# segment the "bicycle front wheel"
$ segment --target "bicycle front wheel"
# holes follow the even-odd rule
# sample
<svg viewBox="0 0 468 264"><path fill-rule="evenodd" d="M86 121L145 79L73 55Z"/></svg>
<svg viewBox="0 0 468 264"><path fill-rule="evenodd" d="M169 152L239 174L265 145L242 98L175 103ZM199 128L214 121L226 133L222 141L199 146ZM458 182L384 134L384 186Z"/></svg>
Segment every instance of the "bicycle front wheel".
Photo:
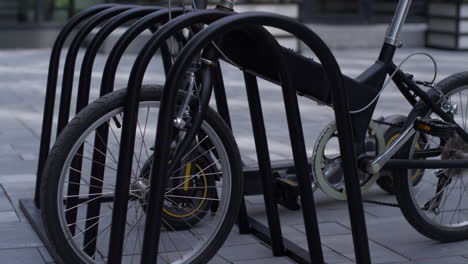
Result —
<svg viewBox="0 0 468 264"><path fill-rule="evenodd" d="M107 263L117 166L122 120L126 91L122 89L102 97L88 106L75 117L63 131L57 140L45 165L43 182L41 188L41 200L43 216L50 239L60 256L69 263ZM169 182L165 193L158 259L158 263L207 263L215 254L229 234L239 211L242 192L242 177L239 151L230 131L224 122L211 108L207 113L199 133L191 147L169 177ZM148 176L151 169L159 107L162 88L158 86L142 87L135 146L134 151L127 212L127 223L123 245L123 263L139 263L145 225L148 191L151 184ZM182 137L182 129L172 142L171 152L176 154L178 145ZM100 134L104 126L109 127L106 135ZM96 173L100 167L102 173Z"/></svg>

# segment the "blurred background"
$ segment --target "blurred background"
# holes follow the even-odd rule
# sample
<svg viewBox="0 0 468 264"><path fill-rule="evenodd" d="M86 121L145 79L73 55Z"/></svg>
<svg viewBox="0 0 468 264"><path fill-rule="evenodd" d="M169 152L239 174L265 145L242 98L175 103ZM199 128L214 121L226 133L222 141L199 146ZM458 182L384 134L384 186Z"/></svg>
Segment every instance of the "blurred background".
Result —
<svg viewBox="0 0 468 264"><path fill-rule="evenodd" d="M324 28L317 27L317 31L323 35L331 32L335 35L347 35L342 39L336 37L329 40L331 46L338 46L344 40L351 42L346 44L351 47L366 47L380 45L381 37L377 43L372 44L373 37L372 32L382 35L382 31L385 31L385 27L378 27L390 21L398 1L394 0L237 0L237 4L244 6L246 10L261 10L266 11L281 7L280 12L297 18L306 23L329 26ZM167 1L149 1L129 0L123 1L115 0L111 1L101 0L0 0L0 48L39 48L50 47L55 36L60 28L68 19L81 10L96 4L110 2L167 6ZM423 45L429 17L429 4L433 2L451 2L453 1L421 0L413 0L413 5L409 19L410 25L406 27L412 37L406 41L410 46L419 46ZM369 44L363 43L353 44L348 34L369 36L364 39L371 40ZM176 4L181 4L183 1L172 1ZM338 31L347 25L346 30ZM190 0L186 0L185 3L190 3Z"/></svg>

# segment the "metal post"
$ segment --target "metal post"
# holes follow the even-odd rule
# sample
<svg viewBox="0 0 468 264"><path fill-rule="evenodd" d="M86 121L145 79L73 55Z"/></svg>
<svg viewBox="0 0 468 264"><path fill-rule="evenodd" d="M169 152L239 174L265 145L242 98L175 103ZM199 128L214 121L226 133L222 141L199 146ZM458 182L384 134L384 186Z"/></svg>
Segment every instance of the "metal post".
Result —
<svg viewBox="0 0 468 264"><path fill-rule="evenodd" d="M275 27L286 31L301 39L315 54L319 59L330 83L331 90L333 94L337 119L337 125L340 137L340 146L343 159L346 184L351 188L347 188L348 198L352 199L354 205L350 207L357 260L361 263L369 263L370 261L364 217L360 195L359 181L357 175L357 166L353 146L352 128L346 94L343 90L343 77L336 60L326 45L317 35L304 25L291 18L274 14L251 12L220 19L195 36L191 41L191 45L186 47L173 67L174 73L181 75L182 71L177 68L183 66L188 67L190 60L195 54L218 36L224 34L230 30L248 25L258 25ZM315 263L323 263L323 256L317 222L306 153L296 93L284 58L277 48L274 57L278 59L280 78L282 85L288 120L288 124L296 169L301 193L301 201L303 208L303 214L311 260ZM356 212L351 211L356 208Z"/></svg>
<svg viewBox="0 0 468 264"><path fill-rule="evenodd" d="M46 92L42 127L41 132L40 148L39 152L36 183L34 201L36 206L40 209L40 189L42 176L42 172L44 165L49 153L51 139L54 110L57 83L61 52L66 40L70 34L76 27L80 23L90 17L108 8L115 6L116 5L105 4L107 5L99 5L85 10L81 12L69 21L61 31L54 45L50 59L49 66Z"/></svg>
<svg viewBox="0 0 468 264"><path fill-rule="evenodd" d="M296 172L296 177L299 184L300 197L308 246L310 257L312 263L323 263L324 261L320 235L316 212L315 203L312 187L312 183L309 171L309 167L303 132L302 125L296 92L293 84L285 82L290 78L282 78L282 87L283 95L287 118L288 126ZM287 71L283 67L282 71ZM279 62L283 65L287 64Z"/></svg>
<svg viewBox="0 0 468 264"><path fill-rule="evenodd" d="M148 29L159 23L162 23L167 20L170 11L174 18L184 13L184 8L172 8L171 10L167 9L160 10L156 12L150 14L142 18L128 28L126 32L122 35L114 46L109 54L104 68L100 94L103 95L108 93L112 91L114 87L116 73L121 59L124 53L127 48L137 36L147 29ZM163 59L167 57L164 55Z"/></svg>
<svg viewBox="0 0 468 264"><path fill-rule="evenodd" d="M88 202L86 216L86 224L83 242L85 252L91 256L95 253L97 240L94 238L97 236L99 225L99 220L98 216L101 208L101 201L95 199L102 190L105 168L108 136L109 128L107 124L104 124L96 130L94 150L92 156L94 161L91 168L91 175L94 176L90 179L89 196L92 202ZM161 9L160 7L143 7L128 10L116 16L107 22L97 34L91 42L85 54L82 65L79 77L80 77L77 102L76 113L80 111L88 104L91 82L91 77L93 69L93 65L98 52L101 45L105 40L116 28L129 21L147 14L154 11Z"/></svg>
<svg viewBox="0 0 468 264"><path fill-rule="evenodd" d="M70 46L65 63L60 104L60 109L57 128L57 137L63 129L68 124L71 102L71 98L73 83L76 60L81 45L94 28L106 20L112 17L133 7L134 6L117 6L106 10L93 17L91 20L86 23L73 40Z"/></svg>
<svg viewBox="0 0 468 264"><path fill-rule="evenodd" d="M57 136L59 136L61 132L68 122L71 105L71 100L73 84L73 80L76 61L81 44L93 29L99 24L113 16L131 8L131 6L118 6L107 9L101 12L90 20L79 32L72 42L67 55L65 63L62 87L57 130ZM67 210L66 215L67 222L72 223L76 222L77 212L79 200L78 196L80 189L80 185L69 185L68 188L67 193L70 198L67 199L66 206ZM80 174L82 163L83 148L81 146L77 153L78 157L75 157L72 162L69 178L70 182L81 182L81 174ZM83 105L83 100L81 97L86 96L82 91L79 95L79 100L78 111ZM73 235L74 232L74 225L70 228Z"/></svg>
<svg viewBox="0 0 468 264"><path fill-rule="evenodd" d="M226 13L213 10L208 10L191 13L174 19L158 30L158 34L153 35L138 56L132 70L127 88L128 92L124 115L123 129L119 154L119 165L118 170L111 231L109 250L109 263L120 263L122 258L123 237L125 230L129 184L132 162L132 152L127 150L134 148L136 125L136 116L138 112L138 103L141 85L148 65L156 52L167 39L180 30L195 23L199 23L205 20L212 21ZM156 140L155 156L151 178L150 193L142 250L142 256L141 263L156 263L156 258L159 242L159 236L164 190L167 177L158 177L158 175L168 175L168 144L172 128L172 112L177 90L168 93L164 93L161 101ZM202 91L209 95L211 94L211 83L206 89L204 84Z"/></svg>
<svg viewBox="0 0 468 264"><path fill-rule="evenodd" d="M228 105L224 83L221 68L220 61L218 60L216 61L217 67L213 67L213 87L215 98L216 103L217 111L232 131L232 127ZM248 219L247 210L244 197L243 196L241 203L240 211L237 222L240 234L249 234L250 225Z"/></svg>
<svg viewBox="0 0 468 264"><path fill-rule="evenodd" d="M271 245L274 256L284 256L284 247L278 210L275 197L275 180L272 173L271 163L263 115L257 81L256 77L248 73L244 72L244 78L246 86L249 109L253 131L259 168L262 179L262 184L264 200L270 234L271 234Z"/></svg>

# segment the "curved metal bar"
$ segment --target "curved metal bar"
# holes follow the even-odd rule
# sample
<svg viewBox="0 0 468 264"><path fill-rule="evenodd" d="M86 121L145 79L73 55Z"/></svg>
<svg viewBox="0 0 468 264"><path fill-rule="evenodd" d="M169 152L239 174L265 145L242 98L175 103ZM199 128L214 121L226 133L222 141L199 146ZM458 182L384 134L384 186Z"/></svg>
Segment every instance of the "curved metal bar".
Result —
<svg viewBox="0 0 468 264"><path fill-rule="evenodd" d="M107 9L101 12L88 21L78 33L71 43L66 59L65 63L60 104L60 111L58 119L57 132L57 137L69 121L69 117L74 74L76 60L81 44L92 30L101 23L115 15L135 7L130 5L121 5L123 6L118 6Z"/></svg>
<svg viewBox="0 0 468 264"><path fill-rule="evenodd" d="M164 44L167 39L180 30L196 23L208 23L232 13L218 10L204 10L191 12L176 18L167 23L154 34L139 54L133 67L131 72L129 84L127 90L127 104L124 110L124 117L120 144L116 186L111 228L109 251L108 255L110 263L120 263L121 255L114 252L121 252L122 248L123 235L125 230L128 198L129 194L128 191L130 183L130 179L125 175L130 175L132 164L132 151L128 151L134 149L136 127L137 125L138 101L140 96L140 90L143 77L149 63L158 49ZM142 254L142 258L151 258L155 255L145 257ZM203 78L208 80L211 78Z"/></svg>
<svg viewBox="0 0 468 264"><path fill-rule="evenodd" d="M123 24L146 15L149 13L162 9L162 7L138 7L126 11L114 17L105 23L93 39L87 48L83 60L79 77L78 94L76 112L77 113L88 104L93 66L95 59L100 47L107 37L117 28Z"/></svg>
<svg viewBox="0 0 468 264"><path fill-rule="evenodd" d="M95 57L101 44L114 29L121 24L154 11L160 10L161 8L148 7L132 9L124 12L107 22L95 37L89 47L84 58L80 78L77 111L86 105L89 97L92 69ZM99 127L96 133L93 155L93 160L97 160L92 165L91 172L92 178L90 184L89 192L91 195L101 193L105 167L101 165L106 163L106 158L100 153L106 153L109 129L108 125L104 124L103 126ZM97 237L99 221L98 215L101 207L101 203L97 201L88 204L87 208L86 225L83 243L85 252L89 255L95 254L97 241L93 238ZM143 24L144 26L137 34L133 35L131 39L127 39L124 34L123 39L131 40L123 48L118 58L120 59L128 44L145 29L153 27L153 25L166 19L171 11L166 9L165 12L155 12L158 16L150 15L152 24ZM104 84L101 88L100 97L113 90L113 83L109 83L108 90ZM177 9L174 13L178 14L182 13L182 8L180 13ZM113 68L117 69L118 60ZM116 47L122 42L118 40ZM103 83L107 84L104 77ZM171 57L167 60L171 61ZM132 31L131 29L125 32ZM110 75L115 75L115 72Z"/></svg>
<svg viewBox="0 0 468 264"><path fill-rule="evenodd" d="M69 120L69 115L70 111L75 65L77 57L81 44L93 29L100 24L113 16L135 7L136 6L123 5L107 9L94 16L85 24L72 41L66 58L65 63L60 102L60 110L58 118L57 133L58 137L65 126L66 126ZM69 223L74 223L76 222L77 212L77 206L79 202L79 198L77 196L80 190L80 185L69 185L68 187L67 194L73 198L68 199L66 205L67 210L65 216ZM69 179L72 182L81 182L81 173L79 172L82 164L82 160L83 146L81 146L77 153L79 154L73 159L71 166L73 168L79 168L76 170L70 170ZM71 233L74 234L75 230L75 225L73 224L70 228Z"/></svg>
<svg viewBox="0 0 468 264"><path fill-rule="evenodd" d="M150 14L140 19L130 26L126 31L119 39L110 52L104 68L100 92L101 96L106 94L112 91L114 86L115 80L115 76L121 59L124 53L127 48L136 37L146 30L161 22L167 20L169 12L172 12L171 15L174 18L184 13L185 10L182 8L172 8L171 10L167 9L160 10L156 12Z"/></svg>
<svg viewBox="0 0 468 264"><path fill-rule="evenodd" d="M193 38L179 55L168 76L160 107L160 118L158 122L154 162L153 167L158 169L152 171L149 203L143 248L143 256L154 256L158 247L159 239L160 218L164 199L164 189L167 183L167 177L158 177L158 175L168 175L168 168L169 138L173 126L170 118L164 117L172 114L176 96L178 82L201 49L209 45L215 38L232 30L251 25L268 26L281 29L299 38L313 51L320 61L328 78L333 93L334 107L339 137L340 149L342 154L346 188L355 248L356 258L359 263L370 263L367 235L357 172L357 165L354 153L352 129L349 113L349 104L347 100L347 91L343 85L343 77L334 56L322 40L306 26L293 19L281 15L258 12L251 12L228 17L218 20L202 31ZM323 263L323 256L321 246L311 182L308 170L307 158L296 93L291 81L291 77L283 56L279 56L280 74L292 148L300 188L302 205L308 243L312 262L317 263ZM150 259L142 259L142 263L150 263Z"/></svg>
<svg viewBox="0 0 468 264"><path fill-rule="evenodd" d="M44 112L41 133L40 149L39 152L36 185L34 202L39 209L40 207L40 190L42 175L42 171L49 152L51 139L53 118L58 74L60 62L61 52L66 40L72 31L83 21L103 10L116 6L115 4L102 4L83 10L72 18L64 27L60 32L53 46L49 64L47 84L45 99Z"/></svg>
<svg viewBox="0 0 468 264"><path fill-rule="evenodd" d="M143 16L155 11L162 9L162 7L138 7L126 11L116 16L105 23L93 39L86 50L83 60L79 77L78 94L77 98L76 113L82 110L88 104L90 91L92 73L95 60L100 47L109 35L118 27L127 22ZM91 167L91 174L93 177L90 181L89 194L92 196L102 192L103 179L105 167L101 165L106 163L105 155L101 154L107 152L108 124L98 127L94 142L93 160L95 160ZM98 200L88 203L86 214L86 224L83 241L84 251L91 256L96 252L96 248L97 242L95 238L98 234L99 222L99 214L101 207L101 203ZM81 167L81 163L76 165ZM75 186L78 188L81 186Z"/></svg>

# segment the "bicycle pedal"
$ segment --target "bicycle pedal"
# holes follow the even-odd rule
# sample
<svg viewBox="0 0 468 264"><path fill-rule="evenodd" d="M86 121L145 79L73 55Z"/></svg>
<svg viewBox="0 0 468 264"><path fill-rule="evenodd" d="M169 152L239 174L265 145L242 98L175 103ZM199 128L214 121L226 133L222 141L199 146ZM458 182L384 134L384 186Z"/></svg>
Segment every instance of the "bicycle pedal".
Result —
<svg viewBox="0 0 468 264"><path fill-rule="evenodd" d="M277 185L278 203L286 208L290 210L298 210L300 209L300 205L298 204L299 190L299 186L297 182L289 177L282 177L276 179Z"/></svg>
<svg viewBox="0 0 468 264"><path fill-rule="evenodd" d="M432 119L424 120L420 118L416 118L414 122L414 129L422 133L427 134L438 137L445 138L452 137L455 133L455 131L456 125L440 120Z"/></svg>

